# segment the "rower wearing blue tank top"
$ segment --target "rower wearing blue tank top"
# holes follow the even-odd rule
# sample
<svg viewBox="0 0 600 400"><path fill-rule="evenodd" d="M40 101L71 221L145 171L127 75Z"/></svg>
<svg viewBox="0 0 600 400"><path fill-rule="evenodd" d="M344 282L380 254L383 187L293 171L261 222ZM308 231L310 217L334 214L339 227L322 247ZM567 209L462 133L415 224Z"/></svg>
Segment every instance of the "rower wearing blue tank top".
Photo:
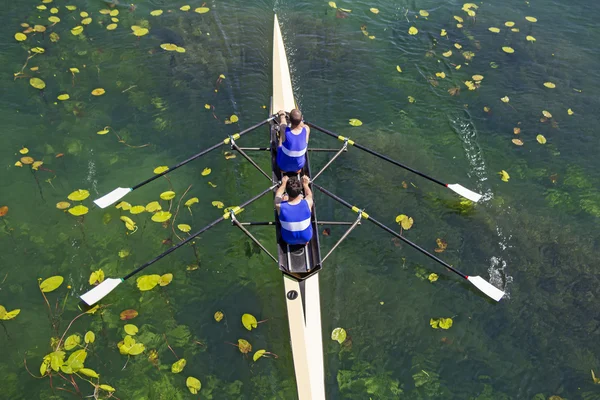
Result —
<svg viewBox="0 0 600 400"><path fill-rule="evenodd" d="M281 184L275 195L275 205L281 226L281 231L282 239L287 243L291 245L307 244L311 240L313 233L311 222L311 218L313 203L313 195L309 185L310 181L307 176L302 176L302 184L296 176L289 177L284 175L282 178ZM285 191L288 195L283 195ZM301 195L304 190L304 196Z"/></svg>
<svg viewBox="0 0 600 400"><path fill-rule="evenodd" d="M287 119L284 111L279 111L280 127L279 141L277 151L277 164L282 172L300 173L306 162L306 153L308 146L310 132L310 128L303 123L302 113L297 109L292 109L289 114L290 126L288 126Z"/></svg>

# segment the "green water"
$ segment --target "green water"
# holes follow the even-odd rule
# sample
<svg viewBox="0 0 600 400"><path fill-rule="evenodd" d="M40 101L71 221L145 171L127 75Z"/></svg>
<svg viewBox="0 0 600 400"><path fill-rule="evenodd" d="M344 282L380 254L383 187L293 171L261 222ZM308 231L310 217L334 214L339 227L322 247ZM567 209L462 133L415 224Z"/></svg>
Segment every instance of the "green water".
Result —
<svg viewBox="0 0 600 400"><path fill-rule="evenodd" d="M159 0L136 3L135 11L119 5L118 29L106 31L110 17L98 13L107 6L102 1L52 2L45 11L36 10L37 1L5 3L0 20L0 104L3 172L0 181L0 205L10 207L0 226L0 304L21 314L1 324L0 399L59 399L93 395L94 386L75 376L76 387L59 376L39 378L43 357L53 351L50 338L61 336L80 311L77 296L89 289L89 273L100 268L110 277L120 277L155 256L186 234L150 220L150 215L94 208L91 200L119 186L130 186L150 176L156 166L171 165L265 118L271 90L272 13L278 12L289 55L297 100L306 118L450 183L456 182L485 194L485 200L473 207L443 188L351 148L320 179L320 184L398 230L395 217L403 212L415 220L405 236L433 252L438 237L449 245L439 256L467 274L487 278L509 294L497 305L457 277L365 222L328 259L320 276L327 394L331 399L550 399L599 399L600 393L589 371L600 373L597 298L600 202L597 128L598 124L597 3L589 0L540 2L506 1L480 5L475 19L467 17L460 2L392 1L336 3L353 11L339 14L324 1L282 2L208 2L209 13L182 12L179 4ZM266 255L260 254L240 232L224 222L196 241L198 261L191 247L182 248L149 268L145 274L174 274L171 284L140 293L133 278L105 299L102 311L76 319L65 336L96 332L84 366L96 371L119 399L295 399L296 392L281 274ZM172 214L186 190L175 224L190 224L193 232L223 214L210 203L240 204L270 184L241 157L226 161L223 148L127 196L128 203L145 205L167 190L176 191ZM119 354L117 344L125 335L119 313L126 309L138 310L136 340L146 345L144 354L129 357ZM91 210L79 219L55 207L77 188L92 193L83 203ZM318 192L316 202L321 220L354 220L354 215ZM243 221L272 219L271 196L265 196L239 215ZM242 338L280 357L254 361L229 344ZM36 282L56 274L66 281L44 301ZM20 44L13 37L23 22L49 26ZM24 145L32 158L45 162L38 171L14 166ZM239 140L245 146L266 146L267 131L265 127ZM245 312L267 321L249 333L239 321ZM38 45L47 51L29 60L22 79L12 79L27 60L27 50ZM274 251L272 227L256 227L252 231ZM69 33L86 10L93 20L78 37ZM344 327L351 338L342 346L328 338L335 327ZM321 239L324 254L344 231L335 227ZM430 318L453 317L450 330L431 329ZM312 145L331 148L340 144L313 131ZM188 375L201 380L202 390L194 397L185 386ZM479 88L470 92L463 82L476 73L485 76ZM139 230L129 236L119 216L131 216ZM185 48L186 53L167 53L158 46L169 41ZM138 39L131 34L130 25L148 26L150 33ZM177 356L188 361L182 374L170 372ZM50 28L47 19L54 5L62 21ZM46 81L43 92L28 85L32 75ZM327 163L326 154L312 157L313 170ZM260 153L256 160L268 170L268 156ZM192 196L200 200L188 210L183 203ZM460 50L476 53L468 65ZM218 324L212 315L220 309L226 318ZM440 276L434 284L424 279L432 271ZM223 124L233 113L240 118L237 124ZM541 123L543 109L552 113L553 119ZM350 117L362 120L361 128L348 125ZM89 94L95 87L107 90L102 97ZM499 178L501 169L511 176L507 183ZM151 350L157 350L158 361L147 360ZM412 25L420 31L415 37L406 33ZM71 95L68 101L55 100L62 92ZM535 140L540 133L548 140L543 146ZM514 20L518 33L503 25ZM59 33L60 41L51 42L50 32ZM525 144L519 147L510 141L518 136ZM149 16L154 9L165 10L162 16ZM428 10L429 18L417 17L419 10ZM487 30L491 25L502 29L498 35ZM502 46L513 47L514 54L503 53ZM536 16L538 23L526 22L525 16ZM544 87L543 82L555 82L555 90ZM453 16L465 19L461 30ZM460 86L457 97L447 91ZM108 125L109 134L96 134ZM74 78L68 68L80 69Z"/></svg>

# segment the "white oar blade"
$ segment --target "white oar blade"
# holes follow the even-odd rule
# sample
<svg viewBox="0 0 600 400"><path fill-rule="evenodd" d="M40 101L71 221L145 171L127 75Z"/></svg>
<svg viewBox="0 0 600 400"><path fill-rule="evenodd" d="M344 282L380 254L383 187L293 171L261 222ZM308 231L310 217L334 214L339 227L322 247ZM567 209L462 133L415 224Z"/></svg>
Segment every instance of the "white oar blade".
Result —
<svg viewBox="0 0 600 400"><path fill-rule="evenodd" d="M120 187L98 199L93 202L101 208L105 208L115 203L121 199L127 194L133 190L130 188L122 188Z"/></svg>
<svg viewBox="0 0 600 400"><path fill-rule="evenodd" d="M124 281L121 279L107 278L101 283L93 289L80 296L81 300L85 302L87 305L91 306L98 302L107 295L121 283Z"/></svg>
<svg viewBox="0 0 600 400"><path fill-rule="evenodd" d="M488 296L496 301L500 301L500 299L504 296L505 292L497 288L482 278L478 276L468 276L467 278L471 283Z"/></svg>
<svg viewBox="0 0 600 400"><path fill-rule="evenodd" d="M481 199L482 195L478 193L472 191L466 188L459 184L448 184L447 187L456 193L474 202L478 202Z"/></svg>

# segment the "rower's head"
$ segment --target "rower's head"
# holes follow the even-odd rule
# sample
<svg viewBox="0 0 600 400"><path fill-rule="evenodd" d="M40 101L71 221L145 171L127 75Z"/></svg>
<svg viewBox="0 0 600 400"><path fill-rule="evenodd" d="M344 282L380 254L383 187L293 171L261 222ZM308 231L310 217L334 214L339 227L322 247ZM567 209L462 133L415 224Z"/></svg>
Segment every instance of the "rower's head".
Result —
<svg viewBox="0 0 600 400"><path fill-rule="evenodd" d="M286 186L286 192L288 195L290 199L294 199L299 196L302 192L302 184L298 178L297 176L293 176L288 179Z"/></svg>
<svg viewBox="0 0 600 400"><path fill-rule="evenodd" d="M297 109L294 109L290 111L290 122L295 126L301 123L303 117L301 112Z"/></svg>

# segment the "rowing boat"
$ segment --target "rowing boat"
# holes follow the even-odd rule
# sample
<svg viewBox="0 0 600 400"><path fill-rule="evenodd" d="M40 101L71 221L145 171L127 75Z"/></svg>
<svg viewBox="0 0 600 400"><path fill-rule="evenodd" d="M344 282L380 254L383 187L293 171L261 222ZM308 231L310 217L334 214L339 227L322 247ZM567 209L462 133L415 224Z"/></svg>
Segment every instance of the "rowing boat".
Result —
<svg viewBox="0 0 600 400"><path fill-rule="evenodd" d="M323 351L319 286L319 272L321 268L321 262L319 240L315 210L313 205L312 216L313 236L308 245L289 246L281 238L281 226L275 211L278 251L278 263L283 276L292 350L299 400L325 399ZM275 14L274 23L273 56L273 94L271 102L271 116L280 110L289 111L296 107L289 67L278 19ZM281 181L281 174L276 161L278 125L272 121L270 126L273 182ZM311 177L308 152L303 174Z"/></svg>

